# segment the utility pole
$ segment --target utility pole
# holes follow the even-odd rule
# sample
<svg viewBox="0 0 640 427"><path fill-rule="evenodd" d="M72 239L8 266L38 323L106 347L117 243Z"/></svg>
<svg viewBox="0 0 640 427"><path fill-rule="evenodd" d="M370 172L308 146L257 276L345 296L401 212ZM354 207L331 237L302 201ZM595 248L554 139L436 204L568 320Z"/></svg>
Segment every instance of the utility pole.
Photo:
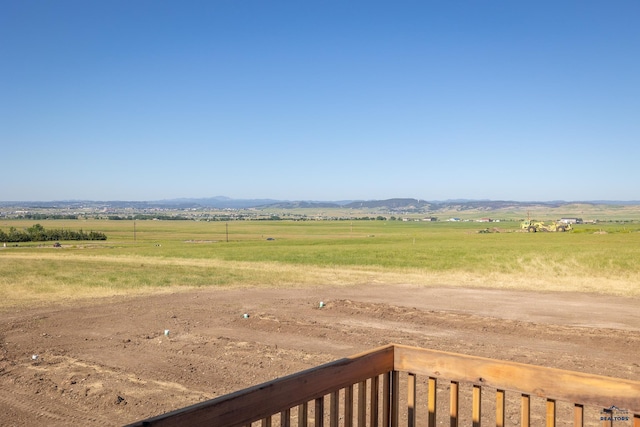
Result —
<svg viewBox="0 0 640 427"><path fill-rule="evenodd" d="M227 244L229 242L228 227L228 223L229 222L225 223L226 227L226 240Z"/></svg>
<svg viewBox="0 0 640 427"><path fill-rule="evenodd" d="M133 227L133 231L134 239L134 243L136 240L136 221L134 218Z"/></svg>

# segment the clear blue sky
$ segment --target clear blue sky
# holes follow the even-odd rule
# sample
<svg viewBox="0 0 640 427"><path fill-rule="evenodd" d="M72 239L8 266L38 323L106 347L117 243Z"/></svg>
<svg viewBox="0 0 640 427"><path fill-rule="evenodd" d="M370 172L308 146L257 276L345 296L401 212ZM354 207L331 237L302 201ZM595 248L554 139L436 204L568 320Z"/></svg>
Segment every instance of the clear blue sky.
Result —
<svg viewBox="0 0 640 427"><path fill-rule="evenodd" d="M640 191L640 1L526 1L292 1L240 0L177 1L0 0L0 200L153 200L183 197L269 198L295 200L385 199L396 196L435 200L458 198L506 200L639 200Z"/></svg>

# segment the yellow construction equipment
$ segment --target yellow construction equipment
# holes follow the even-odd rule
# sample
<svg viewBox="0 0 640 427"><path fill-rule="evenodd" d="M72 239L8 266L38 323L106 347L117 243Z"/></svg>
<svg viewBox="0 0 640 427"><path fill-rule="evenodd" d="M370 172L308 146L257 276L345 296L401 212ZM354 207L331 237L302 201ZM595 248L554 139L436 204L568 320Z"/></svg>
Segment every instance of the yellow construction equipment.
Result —
<svg viewBox="0 0 640 427"><path fill-rule="evenodd" d="M533 220L526 220L521 223L521 229L525 229L529 232L564 232L572 229L571 224L558 222L554 222L547 224L546 223Z"/></svg>

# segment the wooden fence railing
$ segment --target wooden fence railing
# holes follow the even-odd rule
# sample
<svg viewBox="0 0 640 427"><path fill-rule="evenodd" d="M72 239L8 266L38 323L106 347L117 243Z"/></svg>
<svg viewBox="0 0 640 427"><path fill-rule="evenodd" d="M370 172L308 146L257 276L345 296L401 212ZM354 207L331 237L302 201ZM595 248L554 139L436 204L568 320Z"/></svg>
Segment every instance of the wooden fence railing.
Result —
<svg viewBox="0 0 640 427"><path fill-rule="evenodd" d="M396 427L400 425L415 426L423 419L422 425L444 425L443 416L450 427L492 425L503 427L514 422L514 411L518 412L518 425L525 427L544 424L548 427L557 427L557 405L572 406L570 420L563 416L561 424L582 427L589 425L640 427L640 382L504 361L397 345L388 345L214 399L135 423L129 426L213 426L217 427L252 426L346 426ZM440 398L444 388L449 390L448 400ZM494 410L491 414L483 410L484 405ZM424 396L417 392L424 389ZM534 406L542 411L532 410Z"/></svg>

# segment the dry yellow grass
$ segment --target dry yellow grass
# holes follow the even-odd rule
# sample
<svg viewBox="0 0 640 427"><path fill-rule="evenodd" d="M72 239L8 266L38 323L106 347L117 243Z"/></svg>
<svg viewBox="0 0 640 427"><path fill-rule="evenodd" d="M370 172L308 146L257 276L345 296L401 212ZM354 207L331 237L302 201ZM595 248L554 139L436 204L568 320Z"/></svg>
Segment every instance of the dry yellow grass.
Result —
<svg viewBox="0 0 640 427"><path fill-rule="evenodd" d="M179 291L204 287L311 287L360 285L364 284L475 287L563 292L588 292L635 297L640 297L640 233L627 224L603 226L609 234L596 236L590 225L579 227L573 233L514 233L520 225L501 223L502 233L478 234L479 225L472 223L426 223L393 221L333 221L311 222L272 221L240 221L232 223L230 241L226 243L225 224L187 221L140 221L136 227L137 233L134 241L132 222L122 221L62 222L50 221L45 223L46 228L72 227L105 231L110 238L105 242L63 242L63 249L53 249L50 244L28 244L0 249L0 307L40 304L85 298ZM13 221L5 226L30 227L34 221ZM266 240L267 236L276 236L275 240Z"/></svg>
<svg viewBox="0 0 640 427"><path fill-rule="evenodd" d="M168 258L131 255L127 256L87 255L69 252L35 254L17 252L3 254L0 279L0 308L121 295L136 295L163 292L178 292L206 286L231 287L270 287L274 288L360 285L364 284L475 287L502 289L565 292L586 292L635 297L640 296L640 277L636 274L610 276L582 273L569 263L551 263L541 258L528 261L514 272L430 271L413 268L391 269L381 267L343 266L303 266L277 262L228 261L216 259Z"/></svg>

